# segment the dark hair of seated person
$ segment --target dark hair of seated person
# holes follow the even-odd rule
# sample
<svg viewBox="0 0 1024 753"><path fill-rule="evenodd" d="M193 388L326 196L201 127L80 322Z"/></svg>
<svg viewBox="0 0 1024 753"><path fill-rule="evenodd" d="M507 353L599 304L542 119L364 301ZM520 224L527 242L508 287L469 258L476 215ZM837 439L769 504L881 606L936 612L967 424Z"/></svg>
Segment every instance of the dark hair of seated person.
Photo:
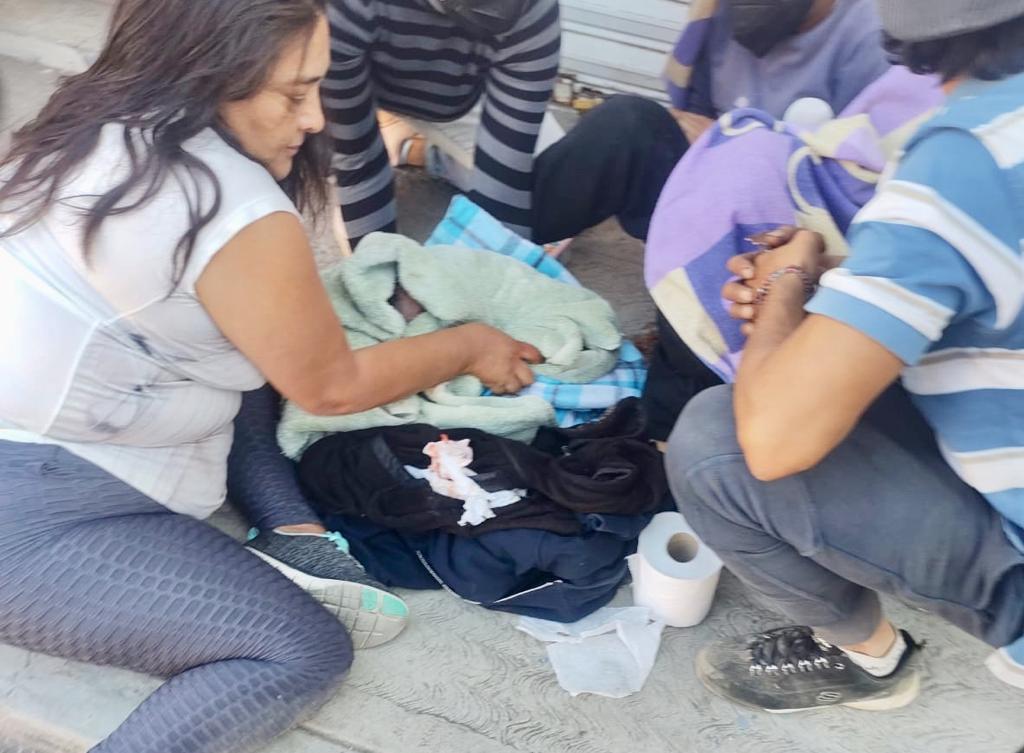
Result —
<svg viewBox="0 0 1024 753"><path fill-rule="evenodd" d="M886 38L886 48L896 58L896 62L906 66L916 73L940 75L945 82L964 75L982 80L991 81L1003 79L1024 72L1024 14L1016 18L998 25L946 38L916 42L905 42L890 36Z"/></svg>

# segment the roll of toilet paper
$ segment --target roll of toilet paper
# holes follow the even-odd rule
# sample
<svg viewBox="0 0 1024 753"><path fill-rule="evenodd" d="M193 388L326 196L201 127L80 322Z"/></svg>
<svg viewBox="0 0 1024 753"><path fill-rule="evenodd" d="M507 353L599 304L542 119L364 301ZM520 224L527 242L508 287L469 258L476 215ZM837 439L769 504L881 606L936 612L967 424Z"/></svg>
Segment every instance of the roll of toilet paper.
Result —
<svg viewBox="0 0 1024 753"><path fill-rule="evenodd" d="M714 552L703 544L680 513L667 512L656 515L640 535L637 553L628 558L633 580L634 604L649 608L655 618L672 627L689 627L699 624L709 612L723 564Z"/></svg>

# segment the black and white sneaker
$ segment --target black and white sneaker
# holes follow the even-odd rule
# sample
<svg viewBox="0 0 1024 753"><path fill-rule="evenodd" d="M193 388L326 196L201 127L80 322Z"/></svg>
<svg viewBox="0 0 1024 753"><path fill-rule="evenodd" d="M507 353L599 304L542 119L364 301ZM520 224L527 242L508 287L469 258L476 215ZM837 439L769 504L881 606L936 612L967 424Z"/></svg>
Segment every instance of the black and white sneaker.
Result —
<svg viewBox="0 0 1024 753"><path fill-rule="evenodd" d="M367 574L359 562L349 554L347 541L339 533L309 534L280 533L274 530L261 532L253 528L246 548L279 571L309 593L345 625L356 649L370 648L394 639L405 627L409 618L409 609L402 599L386 590L385 586Z"/></svg>
<svg viewBox="0 0 1024 753"><path fill-rule="evenodd" d="M696 665L697 675L712 692L736 703L774 713L785 713L841 705L863 710L888 710L902 707L912 702L919 693L920 675L910 662L920 648L906 631L901 631L906 647L894 670L886 676L876 676L863 669L839 648L821 640L807 627L783 627L749 637L713 643L698 654Z"/></svg>

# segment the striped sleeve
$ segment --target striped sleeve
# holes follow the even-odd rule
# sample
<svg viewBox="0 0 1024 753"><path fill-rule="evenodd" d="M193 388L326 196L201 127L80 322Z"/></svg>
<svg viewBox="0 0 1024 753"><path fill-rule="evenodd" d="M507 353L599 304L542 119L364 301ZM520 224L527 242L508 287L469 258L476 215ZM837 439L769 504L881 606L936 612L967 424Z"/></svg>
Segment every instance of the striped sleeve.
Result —
<svg viewBox="0 0 1024 753"><path fill-rule="evenodd" d="M472 200L513 230L530 238L532 181L534 153L541 125L558 71L560 52L560 30L558 0L539 0L532 4L516 27L501 38L502 45L488 77L475 154L475 165L470 196Z"/></svg>
<svg viewBox="0 0 1024 753"><path fill-rule="evenodd" d="M333 166L342 213L349 238L356 240L373 231L394 231L396 220L392 170L379 128L370 75L369 49L374 39L374 19L371 6L362 0L329 3L329 18L331 30L332 63L323 87L323 102L334 153Z"/></svg>
<svg viewBox="0 0 1024 753"><path fill-rule="evenodd" d="M807 306L808 311L843 322L871 337L910 365L916 364L951 324L973 319L986 328L1003 329L1014 323L1024 303L1024 267L1021 263L1020 236L1010 188L990 152L969 132L950 129L934 131L914 146L896 173L857 217L850 236L852 252L846 265L823 276L820 291Z"/></svg>

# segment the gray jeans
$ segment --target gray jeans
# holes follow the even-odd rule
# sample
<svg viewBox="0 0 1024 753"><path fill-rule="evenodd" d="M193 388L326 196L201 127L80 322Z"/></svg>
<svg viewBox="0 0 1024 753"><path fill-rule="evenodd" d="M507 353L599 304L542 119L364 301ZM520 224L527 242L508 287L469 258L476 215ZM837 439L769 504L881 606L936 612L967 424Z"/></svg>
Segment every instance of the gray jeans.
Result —
<svg viewBox="0 0 1024 753"><path fill-rule="evenodd" d="M1024 555L1009 543L1000 518L981 496L961 481L942 459L931 431L901 388L894 388L882 396L848 438L813 470L773 482L759 482L748 470L736 438L731 387L716 387L698 395L685 409L671 437L667 460L670 482L681 511L702 538L743 582L796 624L813 626L824 639L844 646L868 639L882 617L877 592L889 593L936 614L994 646L1004 646L1024 635Z"/></svg>

